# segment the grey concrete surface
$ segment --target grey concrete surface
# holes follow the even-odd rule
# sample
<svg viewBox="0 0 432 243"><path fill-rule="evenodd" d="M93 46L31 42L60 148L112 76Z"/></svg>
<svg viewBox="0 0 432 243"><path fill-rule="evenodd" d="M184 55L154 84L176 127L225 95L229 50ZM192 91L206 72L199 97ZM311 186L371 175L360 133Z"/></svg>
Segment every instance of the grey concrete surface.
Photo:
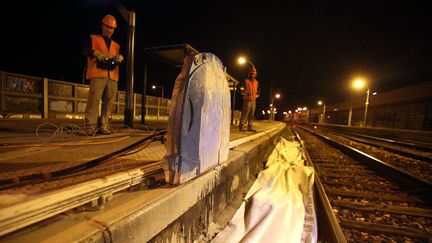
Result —
<svg viewBox="0 0 432 243"><path fill-rule="evenodd" d="M206 230L216 214L220 213L229 206L235 194L252 180L270 151L274 146L273 142L278 137L283 126L279 123L257 122L257 130L267 130L276 126L282 126L279 130L270 136L264 136L230 150L228 161L221 166L202 175L183 185L177 187L165 186L157 189L122 192L114 195L113 200L106 204L105 208L98 211L87 211L82 208L75 209L0 238L0 242L140 242L165 240L182 242L199 238L202 230ZM230 136L230 140L241 138L253 133L239 133L237 127L232 127ZM5 139L10 132L0 132L0 138ZM64 152L53 150L51 154L60 154ZM86 146L86 150L97 150L91 146ZM85 153L75 152L83 157Z"/></svg>

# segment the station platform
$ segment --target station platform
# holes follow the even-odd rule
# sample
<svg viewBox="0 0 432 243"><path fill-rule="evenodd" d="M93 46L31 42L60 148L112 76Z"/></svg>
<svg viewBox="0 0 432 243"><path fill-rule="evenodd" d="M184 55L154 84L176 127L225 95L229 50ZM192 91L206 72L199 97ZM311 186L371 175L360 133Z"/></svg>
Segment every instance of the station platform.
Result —
<svg viewBox="0 0 432 243"><path fill-rule="evenodd" d="M12 173L17 176L39 172L48 167L53 170L55 166L59 168L91 160L113 152L123 148L150 134L154 131L165 129L167 123L157 122L149 123L144 125L139 123L134 124L135 129L125 128L123 124L119 122L113 122L112 126L115 133L108 135L94 135L85 134L83 120L63 119L2 119L0 122L0 180L5 178L5 173Z"/></svg>
<svg viewBox="0 0 432 243"><path fill-rule="evenodd" d="M144 165L161 168L161 162L166 151L162 141L155 141L140 151L111 161L106 167L75 178L66 178L67 185L62 187L57 184L43 183L12 189L0 190L0 217L4 217L0 230L0 241L5 242L37 242L41 241L52 242L90 241L101 242L108 240L118 242L135 242L148 241L160 234L168 225L172 224L182 216L192 208L197 207L216 212L215 208L209 209L205 206L207 198L220 198L214 207L220 208L234 198L233 193L253 177L260 161L263 161L274 146L274 142L285 126L282 122L256 121L254 125L258 132L239 132L237 126L231 126L229 159L224 165L178 187L166 185L150 190L116 193L124 191L125 187L105 192L107 204L95 211L85 209L81 211L72 210L77 198L96 190L100 191L99 184L117 183L120 176L130 183L145 172ZM60 170L93 160L122 149L157 131L165 128L165 123L136 124L134 129L124 128L123 124L114 122L112 126L117 133L106 135L88 136L68 131L73 127L82 125L82 120L9 120L5 119L0 122L0 181ZM21 219L13 219L13 214L40 203L40 209L33 208ZM19 220L35 221L29 226L18 226L15 231L6 229L20 223ZM115 172L115 176L100 176L101 170ZM41 215L50 219L41 223L34 219ZM49 216L48 210L63 211L55 216ZM92 195L89 200L100 200L100 196ZM216 192L222 186L227 193ZM65 200L73 205L63 205Z"/></svg>
<svg viewBox="0 0 432 243"><path fill-rule="evenodd" d="M145 124L135 123L133 129L129 128L124 128L124 124L120 122L113 122L112 127L115 133L108 135L87 135L82 132L83 120L63 119L1 119L0 124L0 180L12 176L20 176L37 173L43 173L44 169L54 170L89 161L119 150L132 144L156 131L166 129L166 123L162 122L150 122ZM237 126L231 125L230 141L237 140L255 134L252 132L239 132ZM270 123L267 121L256 121L255 125L257 132L269 130L277 123ZM151 159L156 160L161 160L165 152L163 148Z"/></svg>

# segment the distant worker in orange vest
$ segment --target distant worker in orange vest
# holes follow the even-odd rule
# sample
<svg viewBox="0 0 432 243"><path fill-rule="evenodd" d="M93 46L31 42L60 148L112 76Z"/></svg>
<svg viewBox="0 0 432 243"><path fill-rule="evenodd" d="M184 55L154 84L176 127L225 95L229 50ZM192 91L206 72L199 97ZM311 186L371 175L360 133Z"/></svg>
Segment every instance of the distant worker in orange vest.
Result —
<svg viewBox="0 0 432 243"><path fill-rule="evenodd" d="M259 83L256 78L257 74L257 70L252 66L249 70L247 79L245 79L242 90L240 87L241 93L243 96L243 103L241 115L240 119L239 130L243 132L243 131L248 131L257 132L253 128L253 124L254 116L256 105L256 98L258 98L260 93ZM247 130L244 129L245 122L246 118L248 123Z"/></svg>
<svg viewBox="0 0 432 243"><path fill-rule="evenodd" d="M120 45L111 39L114 31L117 27L116 19L111 15L106 15L102 20L102 35L91 35L84 49L84 54L87 58L87 69L86 78L90 80L90 86L85 114L85 124L87 133L94 134L97 130L98 126L100 125L99 133L104 134L108 134L112 133L109 123L110 118L114 105L118 88L119 72L119 64L123 62L124 58L120 53ZM103 102L101 115L99 119L99 105L103 95Z"/></svg>

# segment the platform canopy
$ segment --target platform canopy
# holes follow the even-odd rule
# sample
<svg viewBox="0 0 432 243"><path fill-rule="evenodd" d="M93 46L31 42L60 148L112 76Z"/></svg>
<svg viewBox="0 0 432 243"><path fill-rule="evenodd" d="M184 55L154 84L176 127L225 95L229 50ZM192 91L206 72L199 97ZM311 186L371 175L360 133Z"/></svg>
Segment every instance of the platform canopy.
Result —
<svg viewBox="0 0 432 243"><path fill-rule="evenodd" d="M145 49L145 54L152 57L157 59L169 65L177 68L181 68L183 64L184 57L188 54L194 52L200 53L197 50L188 44L176 44L174 45L170 45L151 47ZM236 86L240 82L233 78L230 74L226 73L230 89Z"/></svg>

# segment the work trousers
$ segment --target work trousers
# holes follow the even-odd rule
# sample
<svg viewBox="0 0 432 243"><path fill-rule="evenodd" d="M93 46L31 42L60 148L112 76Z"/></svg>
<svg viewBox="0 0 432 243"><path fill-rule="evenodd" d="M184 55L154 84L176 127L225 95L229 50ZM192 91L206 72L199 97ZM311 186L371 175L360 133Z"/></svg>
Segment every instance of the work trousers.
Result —
<svg viewBox="0 0 432 243"><path fill-rule="evenodd" d="M242 129L244 125L246 118L248 122L248 129L252 129L256 104L256 100L249 101L247 100L243 100L242 112L241 113L239 128Z"/></svg>
<svg viewBox="0 0 432 243"><path fill-rule="evenodd" d="M114 80L107 78L93 78L90 82L90 86L87 104L85 114L86 121L86 125L90 126L94 126L97 124L99 113L99 105L102 98L103 100L101 118L100 120L102 125L108 124L109 117L111 116L115 101L118 88L118 82Z"/></svg>

